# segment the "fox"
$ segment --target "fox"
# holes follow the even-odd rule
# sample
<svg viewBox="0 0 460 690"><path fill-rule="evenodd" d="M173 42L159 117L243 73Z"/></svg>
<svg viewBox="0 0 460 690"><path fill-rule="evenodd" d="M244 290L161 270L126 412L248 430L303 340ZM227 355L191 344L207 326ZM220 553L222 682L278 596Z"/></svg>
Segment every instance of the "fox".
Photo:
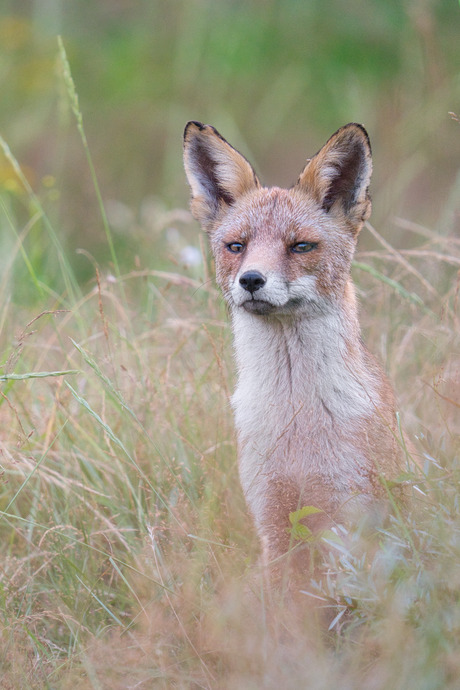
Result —
<svg viewBox="0 0 460 690"><path fill-rule="evenodd" d="M263 563L280 563L292 550L292 515L307 506L302 521L312 533L357 518L385 497L389 483L403 472L403 454L399 438L394 391L379 363L363 343L351 268L359 234L372 209L369 188L372 170L372 154L368 134L363 126L352 122L340 128L306 164L296 183L289 189L262 186L251 164L212 126L190 120L184 130L184 166L191 192L191 212L208 236L216 270L216 281L227 303L232 325L238 383L231 399L237 438L239 475L245 498L261 542ZM293 568L306 568L306 559L298 556Z"/></svg>

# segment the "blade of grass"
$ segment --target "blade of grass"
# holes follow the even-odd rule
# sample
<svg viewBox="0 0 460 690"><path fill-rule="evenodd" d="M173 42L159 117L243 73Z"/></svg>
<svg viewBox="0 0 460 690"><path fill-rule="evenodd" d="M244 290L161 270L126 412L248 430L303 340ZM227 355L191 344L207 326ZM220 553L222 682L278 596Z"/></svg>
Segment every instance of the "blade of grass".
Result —
<svg viewBox="0 0 460 690"><path fill-rule="evenodd" d="M136 592L112 557L110 557L109 561L114 569L115 569L119 576L123 581L133 596L136 600L140 608L143 612L148 620L148 615L146 610L138 596Z"/></svg>
<svg viewBox="0 0 460 690"><path fill-rule="evenodd" d="M57 253L59 263L67 294L73 304L77 298L81 298L81 292L78 283L51 222L48 217L39 199L33 190L30 184L4 138L0 134L0 146L6 159L9 161L18 179L19 179L38 212L39 212Z"/></svg>
<svg viewBox="0 0 460 690"><path fill-rule="evenodd" d="M136 470L165 508L184 533L185 528L175 515L170 506L154 486L146 474L129 452L121 440L117 437L113 431L91 407L88 402L77 393L66 380L66 385L69 389L76 400L82 405L104 430L112 441L119 447Z"/></svg>
<svg viewBox="0 0 460 690"><path fill-rule="evenodd" d="M46 449L32 470L22 483L14 495L9 502L4 511L7 512L28 483L38 470L43 462L46 458L49 452L56 441L67 424L68 420L65 420L64 424L60 427L52 441Z"/></svg>
<svg viewBox="0 0 460 690"><path fill-rule="evenodd" d="M425 305L420 296L415 293L409 291L398 282L386 276L372 266L361 262L353 261L353 266L370 274L382 282L393 288L400 296L418 306L427 314L433 317L437 316L429 309Z"/></svg>
<svg viewBox="0 0 460 690"><path fill-rule="evenodd" d="M9 225L16 238L16 245L14 250L9 258L9 264L2 281L2 287L0 293L4 291L4 283L8 275L10 269L14 262L17 252L20 252L31 278L40 295L44 295L44 287L37 277L32 264L30 261L24 248L24 240L29 232L35 224L41 217L41 213L39 211L32 216L20 234L17 232L10 214L3 200L0 198L0 203Z"/></svg>
<svg viewBox="0 0 460 690"><path fill-rule="evenodd" d="M219 542L204 538L191 534L187 534L188 537L194 540L208 544L218 546L227 549L233 549L233 551L236 547Z"/></svg>
<svg viewBox="0 0 460 690"><path fill-rule="evenodd" d="M431 294L437 296L437 292L421 273L406 260L390 243L386 241L374 227L367 221L364 226L380 244L404 267L407 272L417 277L417 278L424 286L430 295Z"/></svg>
<svg viewBox="0 0 460 690"><path fill-rule="evenodd" d="M79 106L79 100L74 81L71 73L70 66L61 36L57 36L59 56L63 71L63 77L72 110L76 119L77 127L83 146L88 164L93 185L96 195L104 229L114 268L117 279L121 278L118 260L116 254L111 231L100 188L85 132L82 113ZM121 282L120 287L124 296L124 288Z"/></svg>
<svg viewBox="0 0 460 690"><path fill-rule="evenodd" d="M106 612L120 627L125 628L124 624L121 621L102 601L86 583L82 580L78 574L75 574L76 578L80 583L89 593Z"/></svg>
<svg viewBox="0 0 460 690"><path fill-rule="evenodd" d="M8 374L0 375L0 381L21 380L36 379L41 378L56 377L70 375L75 375L81 373L79 370L65 370L61 371L56 371L52 372L48 371L36 372L31 372L23 374Z"/></svg>
<svg viewBox="0 0 460 690"><path fill-rule="evenodd" d="M132 408L128 405L119 391L115 388L110 380L100 369L98 365L82 347L71 338L70 339L74 346L82 356L87 364L91 367L98 377L104 384L107 388L109 392L116 400L129 414L138 426L161 460L170 471L176 479L180 487L194 505L194 500L182 482L179 476L160 449Z"/></svg>
<svg viewBox="0 0 460 690"><path fill-rule="evenodd" d="M129 563L114 555L113 552L105 551L88 543L88 542L59 531L53 528L53 535L56 535L70 542L77 544L103 556L108 559L113 558L116 562L137 574L145 578L150 582L175 595L183 598L183 595L173 590L157 580L148 575ZM0 510L0 516L6 519L9 525L9 520L19 521L35 528L42 529L45 534L51 531L49 525L45 525L23 517Z"/></svg>

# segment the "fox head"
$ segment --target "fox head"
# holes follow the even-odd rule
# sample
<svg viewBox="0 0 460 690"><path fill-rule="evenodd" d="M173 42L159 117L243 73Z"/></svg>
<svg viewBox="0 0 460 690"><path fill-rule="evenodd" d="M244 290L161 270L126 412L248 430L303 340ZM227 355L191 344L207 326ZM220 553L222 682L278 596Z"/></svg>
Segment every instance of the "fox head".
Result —
<svg viewBox="0 0 460 690"><path fill-rule="evenodd" d="M192 121L187 124L184 134L184 164L192 194L191 211L209 236L216 265L217 281L232 309L241 309L261 317L321 313L350 291L350 269L359 231L370 214L371 206L368 190L372 169L371 149L367 133L361 125L351 123L338 130L315 156L308 161L296 184L290 189L266 188L261 185L250 163L211 126Z"/></svg>

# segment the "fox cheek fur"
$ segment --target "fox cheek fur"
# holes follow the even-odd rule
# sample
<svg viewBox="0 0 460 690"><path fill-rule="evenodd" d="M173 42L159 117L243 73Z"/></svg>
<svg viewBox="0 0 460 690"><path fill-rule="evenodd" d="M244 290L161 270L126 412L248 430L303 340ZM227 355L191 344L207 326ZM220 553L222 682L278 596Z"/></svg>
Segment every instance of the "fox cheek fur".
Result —
<svg viewBox="0 0 460 690"><path fill-rule="evenodd" d="M382 370L362 343L354 289L349 273L358 235L371 210L368 189L372 170L371 151L367 133L360 125L350 124L338 130L305 167L292 189L263 188L250 164L211 126L189 121L184 132L184 163L192 194L191 211L208 234L216 264L217 280L230 306L239 380L232 400L238 439L239 468L242 487L262 541L265 561L276 560L290 549L289 514L304 506L314 506L322 511L308 524L320 527L371 505L382 493L381 476L395 477L401 468L393 392Z"/></svg>

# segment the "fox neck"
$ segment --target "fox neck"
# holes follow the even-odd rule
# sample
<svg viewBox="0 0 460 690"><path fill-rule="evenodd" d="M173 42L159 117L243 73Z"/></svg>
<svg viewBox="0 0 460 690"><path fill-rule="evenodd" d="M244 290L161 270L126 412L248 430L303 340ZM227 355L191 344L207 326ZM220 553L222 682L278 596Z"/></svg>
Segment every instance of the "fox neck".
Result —
<svg viewBox="0 0 460 690"><path fill-rule="evenodd" d="M232 315L238 375L238 384L233 399L237 430L242 440L250 438L252 430L260 436L261 426L274 429L281 433L291 425L294 418L303 425L306 432L311 425L329 427L331 420L343 426L370 416L378 401L372 373L366 366L365 350L360 341L360 332L353 289L349 283L345 295L323 314L312 317L273 318L251 315L238 308ZM328 422L323 425L322 417Z"/></svg>

